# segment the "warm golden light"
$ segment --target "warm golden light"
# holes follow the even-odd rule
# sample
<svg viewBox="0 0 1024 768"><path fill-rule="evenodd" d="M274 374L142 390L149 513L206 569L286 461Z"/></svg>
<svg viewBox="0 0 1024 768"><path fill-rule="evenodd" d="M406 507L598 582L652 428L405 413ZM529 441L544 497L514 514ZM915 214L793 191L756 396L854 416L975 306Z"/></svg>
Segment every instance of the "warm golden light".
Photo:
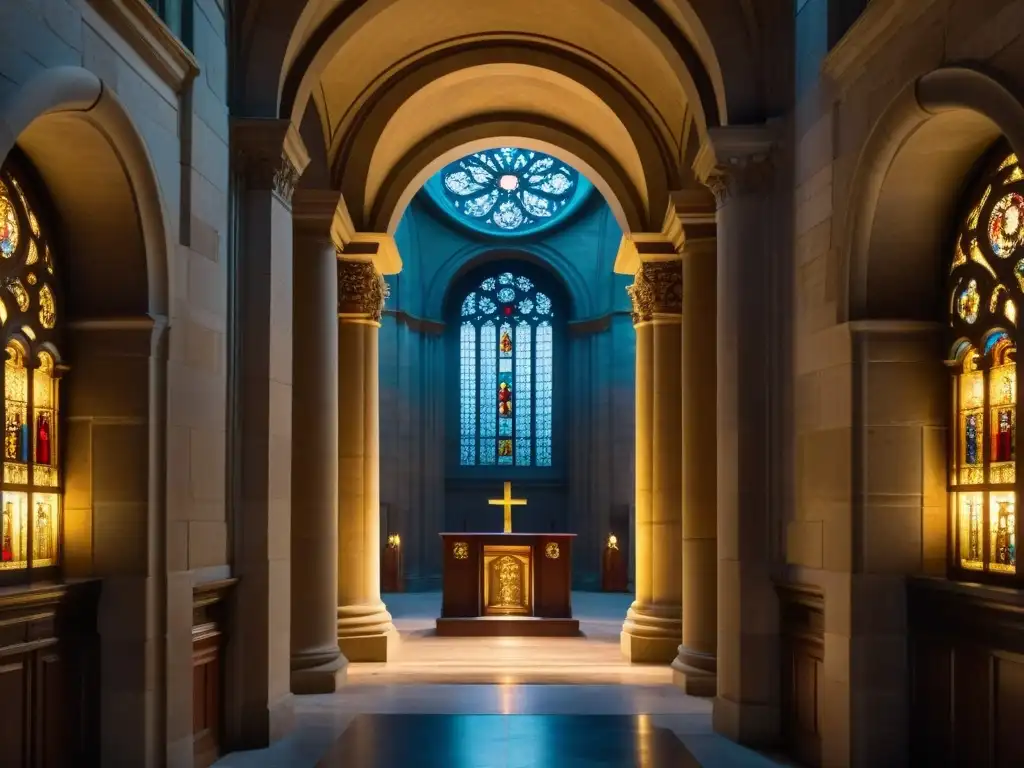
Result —
<svg viewBox="0 0 1024 768"><path fill-rule="evenodd" d="M618 549L618 541L616 535L609 533L607 541L607 549Z"/></svg>
<svg viewBox="0 0 1024 768"><path fill-rule="evenodd" d="M400 548L401 543L400 534L389 534L387 539L387 543L388 547L392 549L396 549Z"/></svg>

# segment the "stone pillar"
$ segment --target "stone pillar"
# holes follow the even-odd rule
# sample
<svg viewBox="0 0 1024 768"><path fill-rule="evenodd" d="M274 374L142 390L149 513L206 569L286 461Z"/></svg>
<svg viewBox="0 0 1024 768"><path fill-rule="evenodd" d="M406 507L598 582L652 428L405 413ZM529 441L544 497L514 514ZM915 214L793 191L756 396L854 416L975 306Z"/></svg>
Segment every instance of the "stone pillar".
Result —
<svg viewBox="0 0 1024 768"><path fill-rule="evenodd" d="M232 143L241 187L237 194L239 233L236 279L237 305L232 321L235 340L228 458L231 478L233 568L238 580L229 664L226 722L227 741L239 749L259 748L287 733L293 724L289 663L291 599L290 576L292 393L292 193L309 158L295 129L286 120L237 119L232 122Z"/></svg>
<svg viewBox="0 0 1024 768"><path fill-rule="evenodd" d="M338 541L339 553L337 627L338 644L351 662L386 662L397 644L398 636L380 593L380 539L378 338L383 304L388 292L386 283L372 262L365 258L340 258L338 264L338 306L339 418L338 469L339 474Z"/></svg>
<svg viewBox="0 0 1024 768"><path fill-rule="evenodd" d="M636 598L629 610L620 637L622 653L633 662L670 662L675 658L681 632L681 529L681 487L680 468L682 459L681 358L682 265L677 257L642 262L629 291L633 304L633 319L637 334L636 407Z"/></svg>
<svg viewBox="0 0 1024 768"><path fill-rule="evenodd" d="M682 400L683 426L682 595L682 641L673 665L675 683L690 695L714 696L716 692L717 618L717 553L716 400L717 396L716 357L716 243L713 220L708 226L710 237L694 238L692 229L688 227L683 256Z"/></svg>
<svg viewBox="0 0 1024 768"><path fill-rule="evenodd" d="M774 211L772 204L773 170L770 158L774 138L765 126L713 128L710 148L713 155L702 172L718 201L717 344L718 660L718 691L713 714L714 729L735 741L753 746L775 743L779 732L779 673L778 602L771 577L773 516L781 514L779 492L784 466L774 441L772 408L779 408L776 382L784 341L777 329L779 313L791 313L791 306L775 306L775 266L780 260L772 251Z"/></svg>
<svg viewBox="0 0 1024 768"><path fill-rule="evenodd" d="M291 461L292 482L291 565L291 687L294 694L332 693L345 678L347 661L339 650L337 634L338 512L338 395L337 252L329 234L339 195L337 191L298 190L293 199L294 240L293 367L292 413L294 423L302 427L293 433Z"/></svg>

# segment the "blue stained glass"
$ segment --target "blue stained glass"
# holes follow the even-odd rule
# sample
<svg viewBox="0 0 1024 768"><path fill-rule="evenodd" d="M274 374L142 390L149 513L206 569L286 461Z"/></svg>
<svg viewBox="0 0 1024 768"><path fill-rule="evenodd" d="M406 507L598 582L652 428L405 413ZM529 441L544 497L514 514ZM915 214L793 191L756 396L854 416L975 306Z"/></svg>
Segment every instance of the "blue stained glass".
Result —
<svg viewBox="0 0 1024 768"><path fill-rule="evenodd" d="M535 363L536 367L536 394L535 398L536 410L536 466L552 466L552 395L553 373L553 334L551 325L545 321L537 326Z"/></svg>
<svg viewBox="0 0 1024 768"><path fill-rule="evenodd" d="M998 342L1003 338L1007 337L1007 334L1003 333L993 333L986 340L984 348L984 354L988 355Z"/></svg>
<svg viewBox="0 0 1024 768"><path fill-rule="evenodd" d="M460 451L460 465L471 466L475 464L477 411L476 392L477 387L476 364L477 355L476 342L476 329L471 322L464 322L461 328L460 347L461 418Z"/></svg>
<svg viewBox="0 0 1024 768"><path fill-rule="evenodd" d="M590 185L575 169L549 155L520 148L502 147L466 156L446 166L427 185L435 200L470 222L476 230L498 234L518 234L536 231L547 226L572 210L582 201Z"/></svg>
<svg viewBox="0 0 1024 768"><path fill-rule="evenodd" d="M532 365L533 359L532 350L531 327L526 321L521 321L516 328L515 348L516 380L517 387L515 420L516 434L515 454L516 464L520 466L527 466L531 465L532 431Z"/></svg>
<svg viewBox="0 0 1024 768"><path fill-rule="evenodd" d="M551 299L543 293L538 292L535 296L537 312L542 315L550 315L552 311Z"/></svg>
<svg viewBox="0 0 1024 768"><path fill-rule="evenodd" d="M463 299L462 310L466 317L460 331L460 463L464 466L531 466L550 467L553 463L553 327L550 320L536 317L535 312L553 316L551 298L537 290L530 279L504 272L482 281L478 290L469 292ZM502 319L492 317L497 312Z"/></svg>
<svg viewBox="0 0 1024 768"><path fill-rule="evenodd" d="M479 464L492 466L495 462L496 446L496 414L492 405L497 389L497 337L496 328L493 322L488 321L480 329L480 406L478 409L480 422Z"/></svg>
<svg viewBox="0 0 1024 768"><path fill-rule="evenodd" d="M971 414L966 417L965 436L965 463L969 465L975 465L980 463L978 440L978 419L977 415Z"/></svg>

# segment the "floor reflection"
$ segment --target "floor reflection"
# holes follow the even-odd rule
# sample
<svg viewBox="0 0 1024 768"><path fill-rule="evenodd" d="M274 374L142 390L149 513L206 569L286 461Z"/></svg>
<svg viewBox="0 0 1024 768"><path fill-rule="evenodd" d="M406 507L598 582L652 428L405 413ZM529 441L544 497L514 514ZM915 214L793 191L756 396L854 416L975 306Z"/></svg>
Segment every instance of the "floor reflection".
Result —
<svg viewBox="0 0 1024 768"><path fill-rule="evenodd" d="M697 764L671 730L653 726L646 715L380 715L357 716L319 765L323 768L354 766L361 768L525 768L687 768Z"/></svg>

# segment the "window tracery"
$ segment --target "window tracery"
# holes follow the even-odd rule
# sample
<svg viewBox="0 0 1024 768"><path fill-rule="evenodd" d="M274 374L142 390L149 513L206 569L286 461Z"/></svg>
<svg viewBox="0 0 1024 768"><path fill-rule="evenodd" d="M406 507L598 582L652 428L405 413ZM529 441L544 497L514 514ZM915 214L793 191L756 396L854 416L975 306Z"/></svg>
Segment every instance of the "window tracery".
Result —
<svg viewBox="0 0 1024 768"><path fill-rule="evenodd" d="M0 301L0 327L4 340L5 358L3 367L4 429L2 472L0 479L0 574L4 581L25 577L34 572L59 565L61 543L61 502L59 448L60 376L64 368L60 357L57 332L61 321L57 287L53 282L54 270L47 230L41 223L29 193L10 170L0 171L0 282L6 290Z"/></svg>
<svg viewBox="0 0 1024 768"><path fill-rule="evenodd" d="M462 299L460 315L460 466L529 466L548 467L552 465L552 423L553 311L550 297L538 290L530 279L505 271L485 279Z"/></svg>
<svg viewBox="0 0 1024 768"><path fill-rule="evenodd" d="M576 170L551 155L513 147L500 147L468 155L446 166L439 174L441 196L460 220L481 231L493 234L523 234L545 228L567 213L582 194L583 180Z"/></svg>
<svg viewBox="0 0 1024 768"><path fill-rule="evenodd" d="M1018 305L1024 297L1024 176L1016 156L1007 151L1001 152L969 204L952 250L949 273L949 324L955 339L948 363L953 371L954 431L950 466L951 542L954 569L968 573L1016 575L1017 497L1017 457L1016 453Z"/></svg>

